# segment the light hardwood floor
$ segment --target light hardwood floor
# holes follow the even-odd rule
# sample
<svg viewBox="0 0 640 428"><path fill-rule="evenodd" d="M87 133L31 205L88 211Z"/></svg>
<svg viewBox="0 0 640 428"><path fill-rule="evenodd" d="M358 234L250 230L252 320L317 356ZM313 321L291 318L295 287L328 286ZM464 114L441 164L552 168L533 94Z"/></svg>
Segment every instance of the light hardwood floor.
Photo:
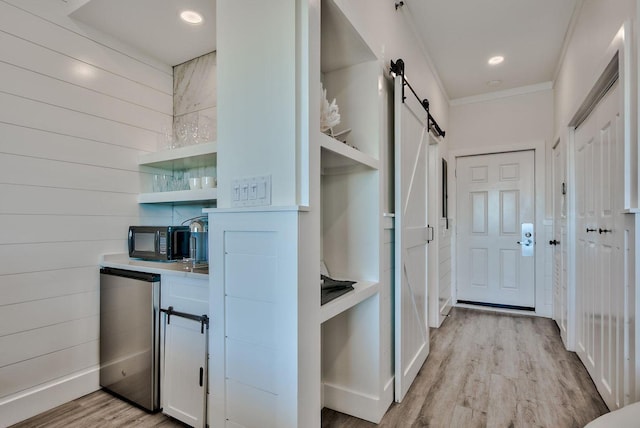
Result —
<svg viewBox="0 0 640 428"><path fill-rule="evenodd" d="M431 331L431 353L402 404L393 404L379 426L400 428L411 427L462 428L485 427L530 427L561 428L580 427L607 411L585 369L575 354L564 350L557 328L552 320L541 318L507 315L491 312L454 308L442 327ZM184 425L161 414L149 414L103 392L99 391L15 425L11 428L60 427L180 427ZM371 423L326 409L322 413L322 426L328 428L356 428L377 426Z"/></svg>
<svg viewBox="0 0 640 428"><path fill-rule="evenodd" d="M100 390L60 406L12 426L11 428L118 428L132 427L143 428L160 427L164 428L177 427L188 427L184 424L160 413L151 414L105 392Z"/></svg>
<svg viewBox="0 0 640 428"><path fill-rule="evenodd" d="M561 428L582 427L591 420L608 411L586 371L576 354L565 350L555 324L551 319L500 314L493 312L455 308L440 328L431 330L430 354L403 402L393 404L381 422L380 427L425 427L448 428L497 427L532 427ZM329 428L363 428L377 425L324 408L322 415L322 426Z"/></svg>

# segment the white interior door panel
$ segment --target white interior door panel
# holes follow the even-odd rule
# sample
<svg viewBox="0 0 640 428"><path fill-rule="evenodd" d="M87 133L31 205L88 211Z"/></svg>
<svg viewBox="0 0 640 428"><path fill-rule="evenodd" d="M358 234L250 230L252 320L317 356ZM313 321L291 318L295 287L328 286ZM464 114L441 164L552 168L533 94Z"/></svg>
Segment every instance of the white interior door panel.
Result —
<svg viewBox="0 0 640 428"><path fill-rule="evenodd" d="M534 151L529 151L514 152L462 157L457 158L457 267L457 301L531 308L535 306L534 248L536 244L534 210L535 206L534 177Z"/></svg>
<svg viewBox="0 0 640 428"><path fill-rule="evenodd" d="M427 180L429 132L426 126L426 113L412 96L403 101L402 93L403 77L398 75L395 80L395 208L395 336L395 400L401 402L427 357L429 350L429 335L427 311L427 246L428 242Z"/></svg>

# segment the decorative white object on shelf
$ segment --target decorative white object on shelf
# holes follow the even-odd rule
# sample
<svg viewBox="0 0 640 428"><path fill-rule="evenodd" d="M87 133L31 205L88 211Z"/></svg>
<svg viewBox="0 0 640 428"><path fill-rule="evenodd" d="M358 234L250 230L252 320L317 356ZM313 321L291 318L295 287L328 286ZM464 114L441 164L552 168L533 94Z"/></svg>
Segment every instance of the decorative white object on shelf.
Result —
<svg viewBox="0 0 640 428"><path fill-rule="evenodd" d="M330 104L327 98L327 92L321 84L321 90L322 94L321 107L320 128L321 132L325 132L329 130L340 123L340 116L336 102L335 97Z"/></svg>

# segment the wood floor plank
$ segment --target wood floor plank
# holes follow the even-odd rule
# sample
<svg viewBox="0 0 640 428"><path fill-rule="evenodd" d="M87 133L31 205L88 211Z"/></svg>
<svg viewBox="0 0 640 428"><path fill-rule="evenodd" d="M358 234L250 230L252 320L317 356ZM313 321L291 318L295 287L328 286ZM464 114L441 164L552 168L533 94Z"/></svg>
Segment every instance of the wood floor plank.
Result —
<svg viewBox="0 0 640 428"><path fill-rule="evenodd" d="M93 393L60 406L12 426L11 428L93 428L97 427L112 428L126 428L130 427L149 428L161 427L166 428L172 427L183 428L188 426L161 413L149 413L122 400L104 391L97 391Z"/></svg>
<svg viewBox="0 0 640 428"><path fill-rule="evenodd" d="M430 354L402 403L393 403L378 426L382 428L433 427L439 428L478 427L532 427L579 428L608 411L584 367L575 354L564 350L557 328L552 320L540 318L458 308L454 308L441 327L430 331ZM102 391L98 391L13 426L12 428L51 428L136 427L140 428L163 427L185 427L185 425L160 413L150 414ZM328 409L322 409L322 428L373 428L375 424Z"/></svg>
<svg viewBox="0 0 640 428"><path fill-rule="evenodd" d="M554 322L549 319L459 308L454 308L441 327L430 331L431 352L402 403L394 403L379 425L386 428L423 427L540 427L567 428L580 427L608 411L576 354L565 350ZM323 428L366 428L375 425L328 409L323 409Z"/></svg>
<svg viewBox="0 0 640 428"><path fill-rule="evenodd" d="M462 427L469 428L480 428L486 426L486 413L476 410L460 406L456 406L453 415L450 425L450 428L458 428Z"/></svg>
<svg viewBox="0 0 640 428"><path fill-rule="evenodd" d="M489 401L487 413L487 426L496 427L513 427L517 426L517 406L518 402L516 392L516 380L499 374L492 374L489 383Z"/></svg>

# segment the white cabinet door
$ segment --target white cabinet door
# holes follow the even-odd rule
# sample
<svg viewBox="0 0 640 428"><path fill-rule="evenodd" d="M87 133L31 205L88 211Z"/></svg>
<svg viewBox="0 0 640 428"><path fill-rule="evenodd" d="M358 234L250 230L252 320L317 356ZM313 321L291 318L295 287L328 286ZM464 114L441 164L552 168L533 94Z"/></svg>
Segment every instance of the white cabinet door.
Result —
<svg viewBox="0 0 640 428"><path fill-rule="evenodd" d="M208 331L206 326L203 331L200 322L173 314L169 316L166 312L162 314L163 360L161 399L164 413L194 427L206 427L207 371L207 339ZM208 280L202 280L177 276L163 275L161 281L161 308L165 310L170 307L175 311L199 316L208 314Z"/></svg>
<svg viewBox="0 0 640 428"><path fill-rule="evenodd" d="M206 381L207 365L206 356L206 337L208 333L206 329L201 334L201 325L196 321L172 315L169 324L166 323L167 315L165 313L165 359L163 389L163 413L173 417L194 427L205 427Z"/></svg>
<svg viewBox="0 0 640 428"><path fill-rule="evenodd" d="M429 132L426 126L426 113L412 95L403 101L402 91L403 77L398 75L395 79L395 243L395 374L395 401L400 402L404 397L429 353L429 339L427 289L427 247L428 241L427 180Z"/></svg>

